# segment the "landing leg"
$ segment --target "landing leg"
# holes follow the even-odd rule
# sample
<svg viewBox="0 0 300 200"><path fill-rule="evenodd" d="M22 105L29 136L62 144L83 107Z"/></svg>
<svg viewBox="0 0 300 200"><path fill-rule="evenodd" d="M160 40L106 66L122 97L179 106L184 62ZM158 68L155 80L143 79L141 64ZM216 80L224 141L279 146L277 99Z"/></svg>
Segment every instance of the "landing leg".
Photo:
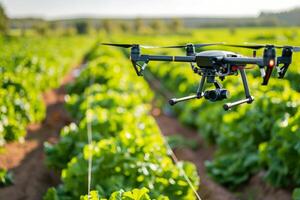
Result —
<svg viewBox="0 0 300 200"><path fill-rule="evenodd" d="M199 99L203 97L203 90L206 78L206 76L202 76L201 81L200 81L198 89L197 88L197 93L194 95L189 96L180 98L176 99L178 98L173 98L169 100L169 104L171 105L175 105L176 103L189 100L194 99Z"/></svg>
<svg viewBox="0 0 300 200"><path fill-rule="evenodd" d="M240 100L232 103L228 103L223 106L223 107L226 111L229 110L234 107L245 103L251 104L254 100L254 97L251 96L249 88L246 74L244 69L240 68L242 69L239 69L241 76L244 88L246 99Z"/></svg>

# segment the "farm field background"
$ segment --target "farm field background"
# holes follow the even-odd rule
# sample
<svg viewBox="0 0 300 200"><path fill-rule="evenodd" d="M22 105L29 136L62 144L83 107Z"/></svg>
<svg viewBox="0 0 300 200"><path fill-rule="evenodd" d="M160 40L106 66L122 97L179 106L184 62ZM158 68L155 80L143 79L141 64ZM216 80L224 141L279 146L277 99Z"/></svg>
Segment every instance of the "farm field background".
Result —
<svg viewBox="0 0 300 200"><path fill-rule="evenodd" d="M300 29L296 27L288 28L241 28L205 29L182 31L176 33L156 34L130 34L122 32L101 33L83 36L63 36L43 37L34 35L24 36L1 37L0 44L5 49L1 53L0 67L1 71L1 92L0 135L1 147L0 160L9 157L6 148L12 141L23 141L28 124L42 122L47 114L45 106L42 101L42 92L58 87L62 83L63 77L82 64L73 81L67 84L66 89L65 106L73 121L61 130L59 141L46 141L44 150L46 155L45 162L51 170L58 171L61 177L60 187L56 184L44 196L45 200L56 199L76 199L86 194L87 182L87 164L89 156L93 154L92 189L97 190L99 198L114 198L115 194L139 196L132 199L197 199L186 182L180 170L183 169L191 179L194 186L204 193L207 186L201 184L202 178L208 176L221 187L238 199L258 199L260 194L247 190L248 185L253 190L253 176L260 181L259 185L268 189L262 190L270 195L279 195L282 199L299 198L299 190L293 190L300 186L300 112L299 108L300 54L293 57L293 62L284 80L279 80L274 76L268 87L261 86L261 79L256 68L248 71L251 92L255 99L253 104L239 107L228 112L223 111L222 102L213 104L202 100L196 100L170 107L166 98L160 96L166 92L178 97L195 92L200 77L193 73L188 64L162 63L150 62L145 74L145 78L137 77L129 59L129 51L116 48L101 47L100 42L135 43L151 45L170 45L192 43L223 42L238 44L246 42L300 45ZM173 164L154 116L149 116L153 107L177 120L183 126L188 127L198 133L205 147L215 149L213 157L201 165L206 167L205 174L197 174L196 165L189 162ZM230 90L232 99L240 99L243 95L240 77L230 77L224 81L224 86ZM157 49L142 52L156 54L185 55L184 50L167 50ZM0 167L5 169L0 177L2 185L9 181L6 171L15 172L1 161ZM217 47L205 49L221 49L239 52L245 55L252 55L251 50ZM87 127L91 122L93 139L92 145L88 145ZM173 147L178 150L184 139L181 140ZM161 87L152 87L157 81ZM185 149L191 148L186 144Z"/></svg>

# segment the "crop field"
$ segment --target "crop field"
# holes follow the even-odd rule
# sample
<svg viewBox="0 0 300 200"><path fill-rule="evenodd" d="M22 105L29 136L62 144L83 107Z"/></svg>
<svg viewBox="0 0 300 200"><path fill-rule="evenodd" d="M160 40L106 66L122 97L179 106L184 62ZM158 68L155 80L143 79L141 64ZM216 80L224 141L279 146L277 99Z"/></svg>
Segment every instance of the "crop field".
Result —
<svg viewBox="0 0 300 200"><path fill-rule="evenodd" d="M295 55L286 77L282 80L277 78L274 72L268 86L263 86L258 67L247 69L250 90L255 99L253 103L240 106L229 111L224 111L222 102L213 103L200 99L177 104L173 107L168 104L168 98L186 96L196 92L201 77L191 70L189 64L160 62L150 62L142 78L137 76L129 59L130 50L100 45L101 42L134 43L149 45L173 45L191 43L223 42L237 44L246 42L255 43L300 45L300 28L257 28L201 29L155 35L151 34L138 34L114 32L110 33L102 32L92 35L57 37L21 36L0 37L0 78L0 200L17 188L27 188L27 182L18 177L24 168L30 172L28 165L20 160L27 160L31 153L24 148L34 140L38 143L35 148L41 150L37 157L43 172L32 179L36 185L43 185L37 194L28 194L34 187L24 190L29 199L60 200L87 199L164 200L199 200L198 194L203 199L284 199L300 200L300 53ZM230 76L221 83L231 92L231 99L236 100L243 98L244 94L242 82L239 76ZM185 55L184 49L146 49L141 53L168 55ZM252 50L224 47L205 47L197 50L219 49L228 50L251 56ZM40 126L42 131L31 134L32 125ZM46 93L50 91L55 91L50 100ZM15 152L24 152L12 161ZM16 192L14 197L22 198L22 192ZM262 51L258 51L256 55L261 56ZM93 190L88 197L88 189Z"/></svg>

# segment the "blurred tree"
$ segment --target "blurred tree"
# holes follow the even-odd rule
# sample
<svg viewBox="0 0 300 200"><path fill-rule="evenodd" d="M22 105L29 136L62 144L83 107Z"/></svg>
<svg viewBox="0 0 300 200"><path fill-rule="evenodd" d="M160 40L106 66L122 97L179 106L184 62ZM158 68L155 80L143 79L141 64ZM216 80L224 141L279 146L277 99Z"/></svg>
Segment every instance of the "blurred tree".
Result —
<svg viewBox="0 0 300 200"><path fill-rule="evenodd" d="M76 34L76 29L73 27L66 27L63 32L63 35L66 36L72 36Z"/></svg>
<svg viewBox="0 0 300 200"><path fill-rule="evenodd" d="M77 32L77 30L74 25L70 24L67 26L62 22L56 22L54 21L49 23L49 28L48 32L52 32L50 33L58 36L63 35L75 35Z"/></svg>
<svg viewBox="0 0 300 200"><path fill-rule="evenodd" d="M260 17L259 20L259 25L261 26L270 27L274 26L278 26L280 25L280 21L275 17L271 17L272 16L268 17Z"/></svg>
<svg viewBox="0 0 300 200"><path fill-rule="evenodd" d="M120 22L120 27L122 31L123 32L127 33L132 31L132 28L129 23L124 21L125 22Z"/></svg>
<svg viewBox="0 0 300 200"><path fill-rule="evenodd" d="M104 19L102 22L102 26L106 33L110 33L111 31L111 22L112 24L111 20L107 19Z"/></svg>
<svg viewBox="0 0 300 200"><path fill-rule="evenodd" d="M99 19L98 23L97 21L94 26L96 33L99 33L101 31L102 27L102 23Z"/></svg>
<svg viewBox="0 0 300 200"><path fill-rule="evenodd" d="M90 28L90 23L87 21L77 21L79 22L75 22L75 28L77 33L80 34L88 34L90 30L91 26Z"/></svg>
<svg viewBox="0 0 300 200"><path fill-rule="evenodd" d="M58 22L50 21L52 22L48 22L48 27L50 32L51 30L51 34L57 34L59 29L59 23Z"/></svg>
<svg viewBox="0 0 300 200"><path fill-rule="evenodd" d="M175 18L173 19L172 20L170 26L170 30L172 30L176 32L180 32L184 27L184 23L181 19Z"/></svg>
<svg viewBox="0 0 300 200"><path fill-rule="evenodd" d="M231 35L235 35L236 33L236 27L234 25L230 25L229 28L229 32Z"/></svg>
<svg viewBox="0 0 300 200"><path fill-rule="evenodd" d="M0 3L0 33L2 33L6 34L8 30L8 18L5 12L4 8Z"/></svg>
<svg viewBox="0 0 300 200"><path fill-rule="evenodd" d="M120 30L118 22L110 20L111 19L106 19L102 21L102 26L104 30L108 33L116 32Z"/></svg>
<svg viewBox="0 0 300 200"><path fill-rule="evenodd" d="M25 24L22 25L20 25L20 28L21 36L24 37L26 36L26 29L27 31L26 26Z"/></svg>
<svg viewBox="0 0 300 200"><path fill-rule="evenodd" d="M141 18L136 18L134 22L134 30L136 33L140 33L144 32L144 31L146 28L146 26L144 22Z"/></svg>
<svg viewBox="0 0 300 200"><path fill-rule="evenodd" d="M37 34L42 35L46 35L49 29L49 24L46 22L42 22L40 23L34 24L32 28L34 29Z"/></svg>
<svg viewBox="0 0 300 200"><path fill-rule="evenodd" d="M157 32L158 33L162 33L166 30L166 26L163 20L155 19L157 20L152 21L150 25L153 31Z"/></svg>

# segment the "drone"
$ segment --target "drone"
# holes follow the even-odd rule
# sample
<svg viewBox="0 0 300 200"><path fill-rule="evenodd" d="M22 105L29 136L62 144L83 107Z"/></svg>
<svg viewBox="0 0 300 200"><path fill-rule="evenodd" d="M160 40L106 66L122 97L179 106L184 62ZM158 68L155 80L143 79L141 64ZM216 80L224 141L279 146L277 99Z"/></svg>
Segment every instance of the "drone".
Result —
<svg viewBox="0 0 300 200"><path fill-rule="evenodd" d="M174 105L177 103L194 99L199 99L204 98L212 102L220 101L230 98L230 92L224 88L220 82L216 80L217 76L222 81L228 76L241 74L241 77L245 94L245 98L231 103L224 104L223 108L227 111L239 105L246 103L250 104L254 101L254 97L250 93L248 82L245 70L247 65L257 65L260 71L261 77L263 78L262 85L268 85L273 69L277 68L278 78L283 79L292 61L293 52L300 52L300 47L290 46L285 46L253 44L249 44L241 45L220 43L200 44L194 44L190 43L185 45L167 46L157 47L159 46L148 46L136 44L124 44L102 43L104 45L126 48L131 48L130 59L138 76L143 76L143 73L150 61L163 61L189 63L193 72L201 76L201 78L196 93L193 95L180 98L173 98L169 100L169 105ZM186 52L185 56L146 55L141 53L141 48L149 49L156 48L185 48ZM253 49L253 57L249 57L229 51L215 50L209 50L200 52L196 52L196 48L201 48L209 46L218 46ZM204 87L205 83L210 84L214 84L215 90L205 90ZM261 49L263 49L263 53L262 57L256 57L257 51ZM282 49L281 56L276 55L276 49Z"/></svg>

